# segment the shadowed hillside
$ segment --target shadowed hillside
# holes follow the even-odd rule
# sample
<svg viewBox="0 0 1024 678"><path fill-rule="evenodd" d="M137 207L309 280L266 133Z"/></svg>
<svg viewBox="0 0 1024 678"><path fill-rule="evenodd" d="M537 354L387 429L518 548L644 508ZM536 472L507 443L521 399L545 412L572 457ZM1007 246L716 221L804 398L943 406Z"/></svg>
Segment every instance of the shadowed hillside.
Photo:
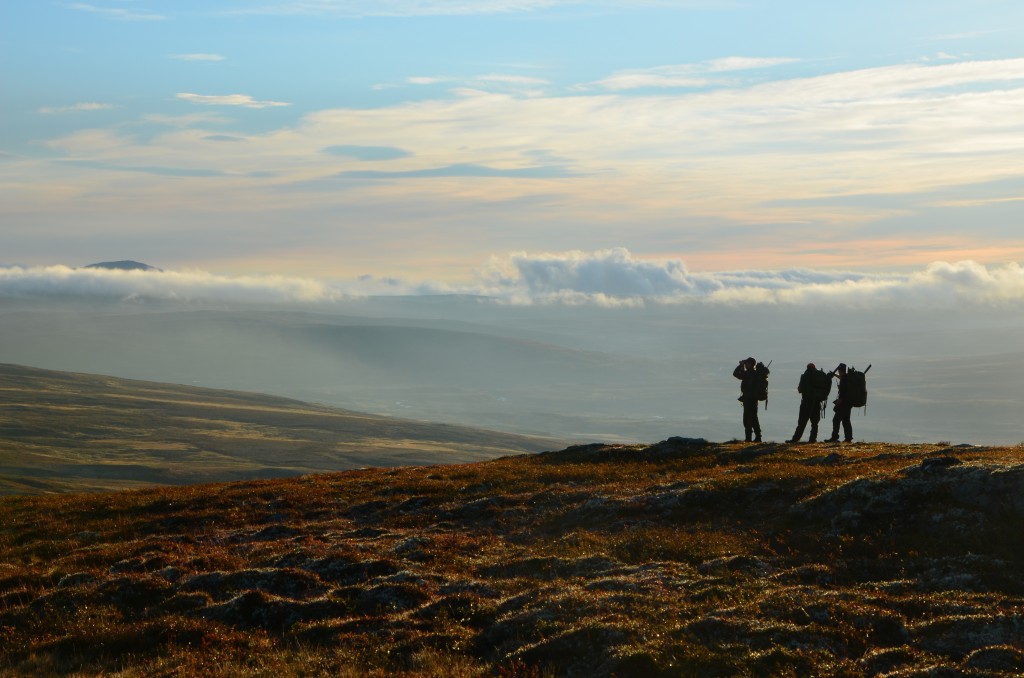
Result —
<svg viewBox="0 0 1024 678"><path fill-rule="evenodd" d="M1024 452L1019 448L880 444L750 445L675 438L652 446L593 445L456 466L359 470L327 475L106 494L0 498L0 672L39 675L115 673L126 676L364 676L1020 676L1024 670Z"/></svg>
<svg viewBox="0 0 1024 678"><path fill-rule="evenodd" d="M533 452L561 446L551 440L371 415L321 406L271 396L42 370L0 363L0 494L82 491L287 476L372 466L416 465L476 461L519 452Z"/></svg>

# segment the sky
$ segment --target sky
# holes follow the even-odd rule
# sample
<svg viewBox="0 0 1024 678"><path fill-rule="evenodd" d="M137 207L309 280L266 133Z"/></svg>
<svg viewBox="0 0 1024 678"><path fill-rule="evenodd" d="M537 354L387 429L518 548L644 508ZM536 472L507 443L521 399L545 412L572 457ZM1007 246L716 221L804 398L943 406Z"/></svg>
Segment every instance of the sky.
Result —
<svg viewBox="0 0 1024 678"><path fill-rule="evenodd" d="M771 299L914 297L924 289L985 300L1024 299L1024 115L1024 4L1018 0L813 2L802 0L219 0L3 0L0 14L0 265L22 267L1 277L1 285L76 284L74 266L131 258L171 271L204 271L206 283L247 293L262 286L301 297L345 288L375 291L508 291L509 296L599 300L688 295Z"/></svg>

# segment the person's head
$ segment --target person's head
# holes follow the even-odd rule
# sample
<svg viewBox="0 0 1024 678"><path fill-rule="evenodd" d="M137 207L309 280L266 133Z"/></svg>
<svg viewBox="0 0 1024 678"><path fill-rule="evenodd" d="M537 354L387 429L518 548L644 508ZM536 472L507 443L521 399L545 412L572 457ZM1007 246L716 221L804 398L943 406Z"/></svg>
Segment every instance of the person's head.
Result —
<svg viewBox="0 0 1024 678"><path fill-rule="evenodd" d="M814 363L808 363L806 369L809 371L813 371L817 368L816 367Z"/></svg>
<svg viewBox="0 0 1024 678"><path fill-rule="evenodd" d="M845 363L840 363L837 369L837 373L841 375L845 375L847 372L847 367Z"/></svg>
<svg viewBox="0 0 1024 678"><path fill-rule="evenodd" d="M756 365L756 360L752 357L748 357L744 362L748 367L752 367Z"/></svg>

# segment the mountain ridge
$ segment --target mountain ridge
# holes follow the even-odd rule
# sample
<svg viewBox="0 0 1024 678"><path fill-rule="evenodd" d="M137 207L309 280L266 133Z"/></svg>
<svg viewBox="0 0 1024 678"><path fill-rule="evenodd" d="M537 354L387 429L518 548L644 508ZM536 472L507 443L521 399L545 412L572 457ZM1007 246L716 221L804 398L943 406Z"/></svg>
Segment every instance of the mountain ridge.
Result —
<svg viewBox="0 0 1024 678"><path fill-rule="evenodd" d="M156 267L151 265L131 260L122 260L116 261L101 262L87 265L83 268L94 269L119 270L133 271L137 270L142 271L149 271L162 272L162 269Z"/></svg>

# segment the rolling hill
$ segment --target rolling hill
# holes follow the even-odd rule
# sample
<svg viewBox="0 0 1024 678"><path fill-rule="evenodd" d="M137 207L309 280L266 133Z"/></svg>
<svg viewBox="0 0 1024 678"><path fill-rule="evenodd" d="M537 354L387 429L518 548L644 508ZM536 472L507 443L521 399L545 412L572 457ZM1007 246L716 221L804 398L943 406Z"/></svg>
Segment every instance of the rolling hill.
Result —
<svg viewBox="0 0 1024 678"><path fill-rule="evenodd" d="M289 476L370 466L416 465L476 461L516 453L555 449L565 443L554 440L366 414L264 395L44 370L0 363L0 494L15 494L105 490L146 486Z"/></svg>
<svg viewBox="0 0 1024 678"><path fill-rule="evenodd" d="M848 678L1005 677L1024 675L1024 466L1021 448L876 444L751 445L676 438L652 445L590 445L461 465L358 470L293 478L110 493L0 498L0 675L232 676L424 676L585 677L832 676Z"/></svg>

